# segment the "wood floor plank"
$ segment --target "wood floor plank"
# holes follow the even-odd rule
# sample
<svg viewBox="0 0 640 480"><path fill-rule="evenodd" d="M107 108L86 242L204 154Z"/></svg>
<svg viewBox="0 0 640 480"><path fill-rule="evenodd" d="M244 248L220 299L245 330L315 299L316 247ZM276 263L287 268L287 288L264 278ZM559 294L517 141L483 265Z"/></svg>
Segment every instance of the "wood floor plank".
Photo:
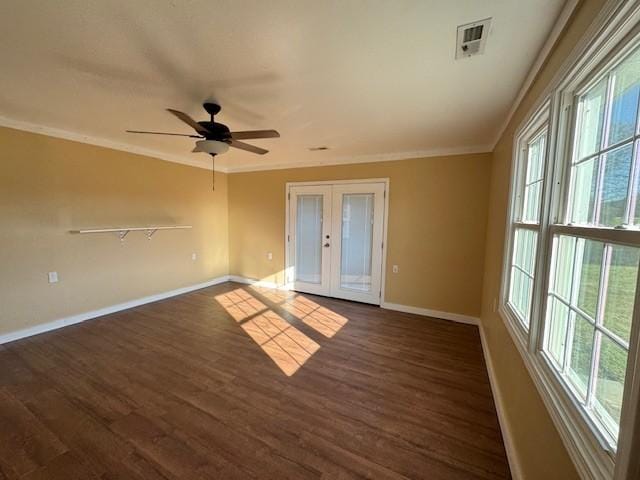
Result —
<svg viewBox="0 0 640 480"><path fill-rule="evenodd" d="M88 463L83 461L71 452L67 452L55 458L45 466L33 471L21 478L24 480L100 480L100 476L94 472Z"/></svg>
<svg viewBox="0 0 640 480"><path fill-rule="evenodd" d="M110 429L126 439L157 464L167 471L179 478L188 478L192 473L210 465L206 457L197 453L163 429L154 422L155 417L144 416L134 412L112 423Z"/></svg>
<svg viewBox="0 0 640 480"><path fill-rule="evenodd" d="M230 282L0 346L0 480L79 479L175 480L244 479L504 479L510 476L476 328L345 301L241 285Z"/></svg>
<svg viewBox="0 0 640 480"><path fill-rule="evenodd" d="M19 476L31 472L61 454L67 451L67 447L30 412L26 407L8 392L0 388L0 469L5 471L6 476L10 477L15 475Z"/></svg>

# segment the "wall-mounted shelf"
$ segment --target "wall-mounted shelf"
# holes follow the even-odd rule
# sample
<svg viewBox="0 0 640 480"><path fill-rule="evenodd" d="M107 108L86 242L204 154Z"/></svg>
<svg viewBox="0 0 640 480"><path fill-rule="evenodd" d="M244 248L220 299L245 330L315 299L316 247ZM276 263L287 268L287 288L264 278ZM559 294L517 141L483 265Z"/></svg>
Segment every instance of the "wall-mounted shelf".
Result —
<svg viewBox="0 0 640 480"><path fill-rule="evenodd" d="M155 226L133 227L98 228L90 229L71 230L70 233L75 234L89 234L112 233L116 233L122 242L131 231L142 231L146 233L148 239L150 239L157 231L162 230L191 229L192 225L174 225L172 226Z"/></svg>

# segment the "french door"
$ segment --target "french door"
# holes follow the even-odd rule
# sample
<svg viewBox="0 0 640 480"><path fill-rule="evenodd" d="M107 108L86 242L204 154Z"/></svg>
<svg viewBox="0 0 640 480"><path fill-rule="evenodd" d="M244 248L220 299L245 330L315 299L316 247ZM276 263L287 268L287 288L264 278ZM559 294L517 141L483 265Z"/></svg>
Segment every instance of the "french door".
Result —
<svg viewBox="0 0 640 480"><path fill-rule="evenodd" d="M380 304L385 198L385 183L342 183L332 184L291 186L289 190L288 275L294 290L304 292L369 303Z"/></svg>

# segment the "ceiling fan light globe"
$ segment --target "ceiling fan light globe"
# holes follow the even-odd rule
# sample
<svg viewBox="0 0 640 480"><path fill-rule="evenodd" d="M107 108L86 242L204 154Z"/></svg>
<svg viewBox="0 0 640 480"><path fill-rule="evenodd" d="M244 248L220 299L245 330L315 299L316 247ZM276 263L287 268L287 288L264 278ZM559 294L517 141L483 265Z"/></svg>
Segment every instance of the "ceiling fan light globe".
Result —
<svg viewBox="0 0 640 480"><path fill-rule="evenodd" d="M196 145L193 152L201 152L218 155L224 153L229 149L229 145L225 142L213 140L200 140L196 141Z"/></svg>

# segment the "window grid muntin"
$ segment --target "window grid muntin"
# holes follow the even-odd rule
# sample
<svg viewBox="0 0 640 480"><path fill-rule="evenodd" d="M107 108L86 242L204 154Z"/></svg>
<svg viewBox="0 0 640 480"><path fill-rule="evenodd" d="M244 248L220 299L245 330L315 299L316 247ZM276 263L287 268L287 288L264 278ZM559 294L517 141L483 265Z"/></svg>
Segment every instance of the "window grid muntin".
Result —
<svg viewBox="0 0 640 480"><path fill-rule="evenodd" d="M576 117L571 129L573 133L573 152L569 175L570 184L568 192L564 218L566 224L572 225L575 189L574 172L577 166L595 158L598 159L598 173L596 181L596 194L594 200L593 216L588 223L574 223L578 225L596 225L605 228L640 228L640 224L634 224L634 215L638 194L635 187L639 161L638 144L640 137L640 94L637 101L634 124L634 134L630 137L610 145L607 144L611 125L611 115L615 82L614 70L638 51L639 47L628 50L615 61L604 69L604 73L596 76L591 80L575 95ZM632 145L631 163L623 221L621 225L613 227L598 225L600 218L602 186L604 179L604 154L630 144ZM605 78L607 79L604 110L604 116L599 149L590 154L578 159L579 151L578 146L583 134L580 123L583 113L582 99Z"/></svg>
<svg viewBox="0 0 640 480"><path fill-rule="evenodd" d="M562 364L558 363L551 352L547 349L550 330L550 308L546 308L543 325L544 329L542 351L547 362L560 374L560 378L572 394L576 402L583 406L586 413L592 418L600 432L606 436L613 449L615 449L620 426L597 400L596 393L600 363L600 353L603 336L607 338L626 352L628 362L630 345L604 325L604 317L609 274L611 269L611 260L613 245L640 247L636 242L618 242L590 236L566 232L559 234L550 229L552 237L552 254L546 298L553 298L568 308L566 332ZM579 239L596 241L604 243L604 248L601 261L597 304L596 308L597 318L593 319L592 316L577 306L574 301L574 296L577 292L577 274L576 261L578 249L576 244ZM593 348L586 396L584 400L581 393L569 375L571 357L570 353L573 345L576 315L582 316L594 330ZM573 257L571 281L571 298L568 302L551 289L555 289L554 281L557 258L556 257L557 246L555 241L560 235L574 237L576 243L573 249ZM639 285L636 283L636 299ZM549 301L545 301L545 305L549 305ZM619 232L623 234L634 232Z"/></svg>
<svg viewBox="0 0 640 480"><path fill-rule="evenodd" d="M545 174L547 166L547 150L548 120L545 120L540 126L536 126L532 133L523 137L519 143L516 173L518 179L516 186L514 212L509 239L510 245L510 255L509 268L507 272L508 280L506 304L509 308L523 330L529 332L535 296L536 273L540 240L540 223L542 212L545 180ZM516 233L518 229L530 230L535 232L533 262L533 275L527 272L515 264L516 250ZM531 282L531 291L529 296L527 312L522 312L514 302L514 284L513 271L514 267L523 273ZM526 203L526 195L528 187L536 183L541 184L538 200L536 221L524 220ZM540 178L527 183L527 178L530 166L530 152L531 146L541 139L539 165Z"/></svg>

